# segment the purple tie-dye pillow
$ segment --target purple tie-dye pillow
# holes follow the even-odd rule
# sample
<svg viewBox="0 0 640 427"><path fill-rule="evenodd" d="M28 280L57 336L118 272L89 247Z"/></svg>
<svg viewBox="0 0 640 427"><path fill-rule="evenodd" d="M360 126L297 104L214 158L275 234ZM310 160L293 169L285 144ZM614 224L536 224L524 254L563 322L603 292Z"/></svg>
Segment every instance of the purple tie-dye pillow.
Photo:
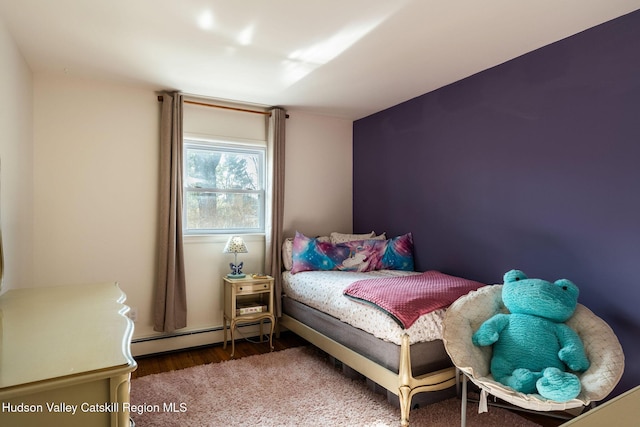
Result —
<svg viewBox="0 0 640 427"><path fill-rule="evenodd" d="M411 232L388 240L387 239L385 251L378 269L413 271L414 269L413 247L414 247Z"/></svg>
<svg viewBox="0 0 640 427"><path fill-rule="evenodd" d="M413 241L410 233L388 240L375 240L371 239L334 244L308 237L296 231L292 249L292 274L303 271L324 270L359 271L368 271L384 269L405 270L411 271L414 267L413 258Z"/></svg>

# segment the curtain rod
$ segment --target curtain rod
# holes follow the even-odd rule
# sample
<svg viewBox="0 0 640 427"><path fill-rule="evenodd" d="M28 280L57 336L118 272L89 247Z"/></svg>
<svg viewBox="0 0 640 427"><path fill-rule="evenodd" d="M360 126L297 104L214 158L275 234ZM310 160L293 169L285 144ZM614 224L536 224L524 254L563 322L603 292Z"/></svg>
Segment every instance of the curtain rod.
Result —
<svg viewBox="0 0 640 427"><path fill-rule="evenodd" d="M183 100L184 103L202 106L213 108L217 108L230 110L235 111L251 113L256 114L266 115L270 116L271 113L267 111L263 111L247 109L240 108L207 103L188 100ZM159 102L163 102L163 96L159 95L157 98ZM289 115L287 113L286 118L289 118Z"/></svg>

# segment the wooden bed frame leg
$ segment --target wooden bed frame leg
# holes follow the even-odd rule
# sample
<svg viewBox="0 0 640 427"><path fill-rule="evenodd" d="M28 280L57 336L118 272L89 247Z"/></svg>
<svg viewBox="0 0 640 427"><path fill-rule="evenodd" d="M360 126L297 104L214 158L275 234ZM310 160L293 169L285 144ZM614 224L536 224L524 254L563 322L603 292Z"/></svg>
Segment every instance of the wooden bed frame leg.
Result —
<svg viewBox="0 0 640 427"><path fill-rule="evenodd" d="M399 396L401 412L401 426L409 426L409 418L413 387L412 378L410 354L410 343L408 334L403 334L401 341L401 348L399 364Z"/></svg>
<svg viewBox="0 0 640 427"><path fill-rule="evenodd" d="M409 425L409 419L411 399L412 399L411 392L411 388L407 385L399 387L399 395L401 415L401 426L405 427Z"/></svg>

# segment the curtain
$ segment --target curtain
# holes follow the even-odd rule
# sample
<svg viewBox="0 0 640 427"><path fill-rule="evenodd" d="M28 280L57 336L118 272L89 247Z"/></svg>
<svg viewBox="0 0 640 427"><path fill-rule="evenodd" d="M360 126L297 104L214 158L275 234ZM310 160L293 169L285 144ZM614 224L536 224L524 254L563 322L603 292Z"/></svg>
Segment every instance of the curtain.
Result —
<svg viewBox="0 0 640 427"><path fill-rule="evenodd" d="M170 332L185 327L187 310L182 228L182 206L183 132L182 128L183 116L183 96L179 93L163 93L162 100L160 135L160 167L158 250L155 299L154 304L154 330L161 332Z"/></svg>
<svg viewBox="0 0 640 427"><path fill-rule="evenodd" d="M282 280L281 276L282 260L281 249L283 241L284 190L285 150L285 133L286 111L277 107L272 109L268 118L267 156L268 180L266 202L265 231L265 271L274 278L275 290L275 315L280 318L282 314L281 304Z"/></svg>

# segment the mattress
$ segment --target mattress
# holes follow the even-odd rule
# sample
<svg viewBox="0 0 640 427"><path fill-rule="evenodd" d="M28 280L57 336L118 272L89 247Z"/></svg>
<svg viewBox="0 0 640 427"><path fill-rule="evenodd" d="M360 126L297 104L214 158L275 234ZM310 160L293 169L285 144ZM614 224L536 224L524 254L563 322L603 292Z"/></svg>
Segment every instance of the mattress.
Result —
<svg viewBox="0 0 640 427"><path fill-rule="evenodd" d="M323 312L347 324L371 334L377 338L399 345L403 334L407 333L410 338L410 343L427 342L442 339L442 321L446 310L440 309L423 315L409 328L405 330L386 313L369 305L351 300L343 295L344 289L354 281L372 278L389 277L416 274L421 274L416 272L388 270L377 270L368 272L320 271L311 271L292 274L288 271L283 273L283 292L287 297Z"/></svg>
<svg viewBox="0 0 640 427"><path fill-rule="evenodd" d="M393 343L381 340L362 330L351 326L327 314L285 296L283 300L283 313L297 320L322 334L364 356L385 368L399 373L400 347ZM451 362L447 354L442 340L416 343L411 346L411 370L414 376L423 374L452 366Z"/></svg>

